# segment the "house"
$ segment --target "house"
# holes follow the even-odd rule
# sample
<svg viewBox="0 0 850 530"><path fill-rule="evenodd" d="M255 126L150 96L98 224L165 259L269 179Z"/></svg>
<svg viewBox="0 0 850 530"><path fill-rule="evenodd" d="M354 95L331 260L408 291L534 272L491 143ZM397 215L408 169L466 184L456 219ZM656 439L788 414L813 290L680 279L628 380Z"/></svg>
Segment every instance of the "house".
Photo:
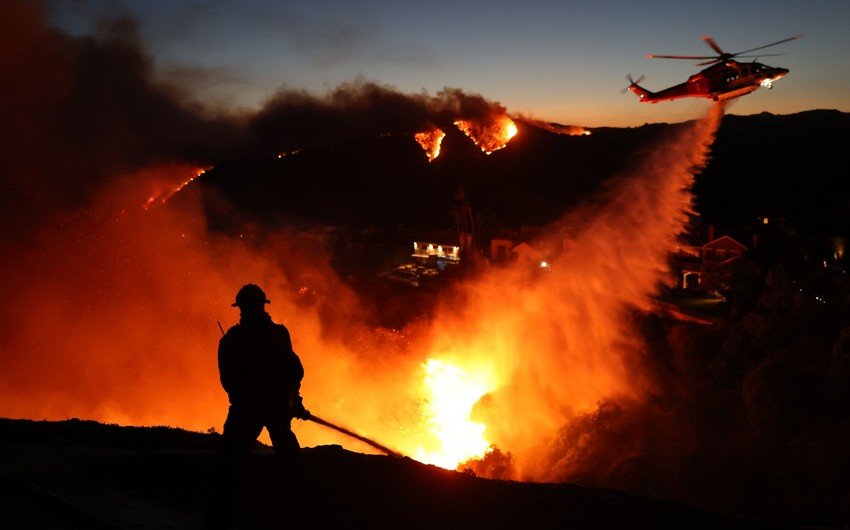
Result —
<svg viewBox="0 0 850 530"><path fill-rule="evenodd" d="M523 263L534 264L538 264L544 261L544 255L542 251L532 246L525 242L521 242L512 249L511 252L515 259Z"/></svg>
<svg viewBox="0 0 850 530"><path fill-rule="evenodd" d="M708 242L701 246L678 246L673 253L673 266L677 275L677 287L689 290L702 291L711 291L715 289L705 283L706 273L710 271L714 275L723 269L738 270L742 268L758 270L758 266L743 255L749 248L727 235L725 235Z"/></svg>
<svg viewBox="0 0 850 530"><path fill-rule="evenodd" d="M703 261L721 262L734 257L743 255L748 249L747 247L730 237L725 235L709 242L702 246Z"/></svg>
<svg viewBox="0 0 850 530"><path fill-rule="evenodd" d="M490 263L495 264L505 264L511 262L519 262L548 268L548 260L546 252L540 248L524 241L517 243L509 239L491 239L490 248Z"/></svg>
<svg viewBox="0 0 850 530"><path fill-rule="evenodd" d="M443 244L435 242L423 241L413 241L413 252L411 256L418 263L441 270L445 270L446 265L457 265L461 260L461 246L453 243Z"/></svg>
<svg viewBox="0 0 850 530"><path fill-rule="evenodd" d="M504 263L510 260L511 256L511 251L514 245L513 239L503 239L495 238L490 240L490 259L491 263Z"/></svg>

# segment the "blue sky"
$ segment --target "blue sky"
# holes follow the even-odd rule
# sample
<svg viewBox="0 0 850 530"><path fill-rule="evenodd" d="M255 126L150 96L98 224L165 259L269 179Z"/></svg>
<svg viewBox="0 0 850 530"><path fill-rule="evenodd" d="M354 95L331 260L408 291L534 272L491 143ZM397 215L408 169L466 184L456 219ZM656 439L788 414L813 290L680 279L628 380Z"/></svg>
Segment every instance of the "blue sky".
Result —
<svg viewBox="0 0 850 530"><path fill-rule="evenodd" d="M202 0L184 1L48 0L46 5L52 24L75 35L93 32L102 19L127 14L138 21L143 43L152 56L159 77L184 82L198 100L236 108L257 108L281 86L319 92L359 77L396 87L403 92L437 91L446 86L457 87L502 102L509 110L567 124L628 126L661 121L680 121L698 116L708 103L703 99L640 105L632 94L621 94L627 73L648 76L642 84L653 91L681 82L700 69L690 61L646 60L645 53L711 54L699 37L710 33L722 48L733 53L801 33L806 37L764 52L787 54L759 61L792 70L769 91L763 89L737 100L730 112L744 114L763 112L787 113L816 108L850 109L850 1L654 1L493 1L489 2L403 1L348 2L336 1L295 2Z"/></svg>

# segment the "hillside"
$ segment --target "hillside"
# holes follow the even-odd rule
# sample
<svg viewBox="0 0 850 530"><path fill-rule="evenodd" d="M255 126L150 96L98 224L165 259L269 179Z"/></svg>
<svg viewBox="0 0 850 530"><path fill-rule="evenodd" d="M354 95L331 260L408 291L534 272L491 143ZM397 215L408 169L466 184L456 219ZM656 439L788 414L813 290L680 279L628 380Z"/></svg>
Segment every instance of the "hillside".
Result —
<svg viewBox="0 0 850 530"><path fill-rule="evenodd" d="M328 147L311 147L284 157L222 162L201 179L213 219L234 213L218 210L222 193L242 215L271 224L313 223L394 229L400 226L421 230L454 227L450 212L455 191L463 187L485 230L545 224L556 220L585 197L599 189L603 181L628 167L630 159L645 147L670 135L678 124L651 124L636 128L597 128L588 136L559 135L520 120L518 135L503 149L486 156L456 129L448 129L439 158L430 163L410 135L388 135L379 138L363 137ZM839 143L850 134L850 115L836 111L818 110L789 115L726 116L722 122L708 167L698 178L695 189L698 210L709 223L736 227L766 215L787 220L793 228L823 234L845 233L850 225L850 212L843 201L850 185L848 156Z"/></svg>
<svg viewBox="0 0 850 530"><path fill-rule="evenodd" d="M199 523L210 487L214 482L217 434L203 434L162 427L121 427L77 420L57 422L0 419L0 528L193 528ZM359 528L382 529L413 528L620 528L750 528L782 528L786 526L751 520L735 519L670 500L633 496L609 490L585 488L568 484L534 484L488 480L429 466L411 460L354 453L335 446L320 446L303 450L309 477L305 485L305 505L292 508L304 516L305 528ZM276 490L271 450L258 445L252 456L248 478L238 505L239 528L278 527L288 516L275 500Z"/></svg>

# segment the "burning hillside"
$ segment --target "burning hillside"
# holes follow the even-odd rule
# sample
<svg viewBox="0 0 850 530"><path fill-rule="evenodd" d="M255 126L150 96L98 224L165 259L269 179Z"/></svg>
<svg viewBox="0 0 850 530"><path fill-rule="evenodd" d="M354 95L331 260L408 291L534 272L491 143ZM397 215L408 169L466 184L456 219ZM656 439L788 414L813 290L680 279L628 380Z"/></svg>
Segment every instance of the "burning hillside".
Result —
<svg viewBox="0 0 850 530"><path fill-rule="evenodd" d="M482 475L525 480L571 481L676 492L694 482L688 465L705 457L718 474L735 472L742 457L705 453L717 436L688 405L713 397L702 377L743 361L737 357L689 372L689 342L675 334L652 343L644 311L666 275L668 254L692 212L691 184L704 166L724 109L712 106L700 120L668 128L634 153L604 134L572 138L514 122L500 104L454 89L412 96L375 83L357 82L318 95L283 89L255 114L213 115L188 101L179 90L154 82L150 60L140 51L126 20L116 24L102 36L74 38L54 32L32 4L13 2L2 22L2 64L13 74L0 101L9 126L3 139L11 156L2 160L3 272L0 285L9 303L0 308L0 414L10 416L59 419L76 416L118 423L172 425L197 430L221 427L226 406L216 370L217 325L234 323L233 295L247 281L262 285L271 300L270 316L288 327L307 373L302 390L307 407L321 417L338 420L406 455L449 468L461 466ZM461 187L489 214L547 225L539 242L563 250L543 271L517 264L466 275L399 326L383 326L361 292L336 270L331 237L299 227L327 212L332 222L365 229L440 219L451 224L451 203L438 200ZM798 361L792 352L757 371L738 370L726 387L746 388L746 411L759 426L783 415L759 406L775 393L768 382ZM351 442L307 423L297 428L302 445ZM837 345L829 368L831 380L840 381L844 348ZM829 349L813 338L800 351ZM537 142L548 145L548 157L534 157ZM586 152L588 169L576 166L576 152ZM730 441L730 453L752 441ZM406 301L396 296L387 306L401 308Z"/></svg>
<svg viewBox="0 0 850 530"><path fill-rule="evenodd" d="M175 185L173 183L174 177L167 179L172 182L164 182L156 186L157 187L144 203L142 207L146 210L158 204L164 204L171 197L185 188L195 180L205 174L210 168L202 168L188 169L179 165L168 168L157 167L151 171L155 175L167 175L177 174L176 179L186 178ZM187 173L191 175L187 178L184 177ZM152 180L155 181L156 177Z"/></svg>
<svg viewBox="0 0 850 530"><path fill-rule="evenodd" d="M429 162L431 162L438 157L440 153L442 140L445 136L445 133L439 129L435 128L430 130L416 133L414 136L415 139L420 145L425 152Z"/></svg>
<svg viewBox="0 0 850 530"><path fill-rule="evenodd" d="M488 155L507 146L508 142L517 134L517 128L515 122L506 116L500 116L482 123L468 120L458 120L453 123L455 125Z"/></svg>

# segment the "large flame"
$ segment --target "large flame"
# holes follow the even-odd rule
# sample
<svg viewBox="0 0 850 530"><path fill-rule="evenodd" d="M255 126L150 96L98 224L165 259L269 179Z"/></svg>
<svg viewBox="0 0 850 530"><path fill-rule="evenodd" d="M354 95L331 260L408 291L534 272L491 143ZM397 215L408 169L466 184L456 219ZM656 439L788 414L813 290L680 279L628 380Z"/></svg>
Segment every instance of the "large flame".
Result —
<svg viewBox="0 0 850 530"><path fill-rule="evenodd" d="M437 359L428 359L423 366L425 374L424 380L426 397L425 418L430 432L434 438L429 447L420 446L414 453L414 458L422 462L434 464L449 469L455 469L463 462L473 458L482 458L492 446L485 436L486 426L471 419L473 407L485 395L493 390L495 385L485 370L473 372Z"/></svg>
<svg viewBox="0 0 850 530"><path fill-rule="evenodd" d="M431 162L439 156L441 147L441 143L446 134L443 131L437 128L435 128L428 131L420 132L414 135L415 140L418 142L425 152L429 162Z"/></svg>
<svg viewBox="0 0 850 530"><path fill-rule="evenodd" d="M516 124L507 116L499 116L487 122L483 122L468 120L458 120L453 123L480 148L488 155L507 146L508 142L517 134L518 130Z"/></svg>

